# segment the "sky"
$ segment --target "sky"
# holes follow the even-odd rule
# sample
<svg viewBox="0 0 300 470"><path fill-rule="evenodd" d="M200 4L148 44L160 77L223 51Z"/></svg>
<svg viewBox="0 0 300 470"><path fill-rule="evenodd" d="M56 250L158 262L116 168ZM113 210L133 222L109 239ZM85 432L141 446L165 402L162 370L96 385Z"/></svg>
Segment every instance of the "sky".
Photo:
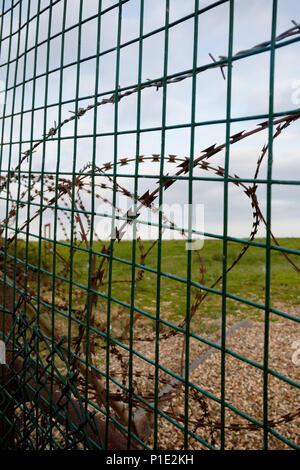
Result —
<svg viewBox="0 0 300 470"><path fill-rule="evenodd" d="M10 60L16 57L18 34L14 35L11 45L8 37L1 42L0 76L5 104L0 104L0 117L20 112L23 88L24 96L23 133L20 137L20 114L1 122L1 144L11 142L10 130L13 123L12 145L1 145L1 170L5 172L11 157L10 168L16 167L19 156L19 141L23 141L22 150L26 150L33 130L33 139L40 139L44 132L44 117L48 129L58 122L59 70L62 42L61 32L64 1L54 2L50 35L47 110L45 119L45 103L47 42L49 23L49 1L41 0L39 24L36 72L37 77L34 106L42 109L35 111L32 127L32 105L34 61L34 45L36 41L36 17L38 0L31 0L26 61L26 83L23 87L26 26L21 29L18 66L16 71L16 62L6 65L10 48ZM270 53L266 52L234 61L232 72L231 118L238 118L268 114ZM134 94L121 100L118 105L118 130L124 132L118 137L116 150L114 144L115 105L109 104L97 108L96 164L112 161L116 152L118 158L134 158L136 152L137 98ZM271 39L272 0L235 0L233 39L233 54ZM194 18L172 25L179 19L194 12L195 6L194 0L170 0L169 19L168 75L192 69L194 45ZM300 108L300 82L299 41L285 47L277 49L275 61L274 112L283 112ZM197 66L211 63L210 53L214 58L227 55L229 28L229 2L225 2L201 14L198 21ZM83 0L83 22L81 36L79 83L80 106L84 107L93 102L96 72L97 0ZM202 123L226 118L227 83L218 67L196 75L195 122ZM223 207L224 187L222 182L197 180L193 184L193 203L198 216L193 218L193 229L217 235L223 234ZM67 0L62 99L69 102L62 105L62 119L68 118L75 107L78 43L79 0ZM109 93L101 97L110 97L116 86L116 51L118 27L118 7L102 14L101 27L98 94ZM273 184L272 189L272 230L276 236L300 236L299 205L300 186L295 185ZM300 180L299 149L299 121L289 127L274 141L273 162L273 180ZM253 178L262 147L268 142L268 131L264 130L231 146L229 157L229 174L247 178ZM168 86L166 96L166 126L189 125L191 121L192 103L192 78ZM252 210L249 200L240 188L229 184L228 234L235 237L248 237L252 227ZM160 31L143 39L142 70L142 81L159 79L163 76L165 31ZM159 128L162 124L163 91L152 87L141 92L141 129ZM165 210L176 224L187 227L186 208L188 201L188 181L179 181L164 192ZM94 110L78 119L76 163L77 172L93 158L93 142ZM139 43L136 41L120 50L119 84L120 88L135 86L138 80ZM195 132L194 158L198 157L204 148L225 142L226 128L224 123L196 125ZM140 23L140 0L130 0L122 6L121 45L138 38ZM191 129L187 126L165 130L165 155L174 154L182 158L191 154ZM144 0L144 35L164 26L166 6L165 0ZM62 127L60 172L72 172L74 160L74 121ZM278 0L277 35L292 27L291 19L300 22L300 2L296 0ZM32 170L40 171L44 150L46 171L54 171L57 163L57 140L53 138L32 155ZM142 131L140 139L140 155L161 154L162 131L158 130ZM11 24L13 33L19 29L19 3L15 1L13 22L8 11L4 16L2 39L9 35ZM231 123L230 134L253 129L265 118ZM139 178L138 195L156 188L157 178ZM140 175L159 175L159 163L149 162L140 165ZM260 184L256 192L264 215L266 210L266 185ZM107 232L106 219L97 215L95 227L99 236ZM211 158L211 166L224 166L225 151ZM133 191L133 177L117 177L118 183ZM146 226L141 226L138 233L145 238L156 237L156 228L149 232ZM144 208L139 219L157 221L157 215ZM22 0L21 25L26 25L28 0ZM134 162L117 170L124 174L134 175ZM97 202L97 214L111 210L111 205ZM132 201L118 195L118 204L126 210ZM215 176L213 172L194 169L195 176ZM118 2L114 0L102 0L102 11ZM177 171L176 166L166 163L164 169L165 174ZM53 222L51 213L46 211L43 216L43 223ZM261 166L260 178L266 178L267 160ZM83 199L86 208L90 207L90 195L84 194ZM199 0L200 9L216 2ZM103 190L103 197L111 200L112 190ZM3 200L0 205L1 219L5 218L5 206ZM38 220L29 227L32 233L38 230ZM5 0L4 12L13 2ZM21 169L28 170L28 164L25 160ZM25 212L20 215L20 223L26 218ZM265 232L262 226L258 235L264 236ZM58 238L64 236L58 227ZM10 188L16 196L17 187ZM13 85L16 77L16 87L14 94ZM166 231L164 237L170 236L170 231Z"/></svg>

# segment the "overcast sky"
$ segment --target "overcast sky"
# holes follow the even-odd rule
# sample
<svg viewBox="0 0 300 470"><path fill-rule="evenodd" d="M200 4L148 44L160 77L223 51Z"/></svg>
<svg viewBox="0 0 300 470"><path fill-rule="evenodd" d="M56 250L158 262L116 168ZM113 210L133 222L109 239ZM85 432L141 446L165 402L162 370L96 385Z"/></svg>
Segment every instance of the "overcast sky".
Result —
<svg viewBox="0 0 300 470"><path fill-rule="evenodd" d="M268 114L269 86L269 52L234 61L232 80L232 118ZM235 0L233 47L234 54L271 38L272 0ZM275 113L300 108L300 82L299 41L276 51L275 95ZM211 63L210 52L215 58L228 53L229 2L225 3L199 15L198 66ZM196 122L225 119L226 115L226 82L218 68L197 75ZM274 185L272 203L272 230L278 236L300 236L299 209L300 186ZM295 122L274 143L273 179L300 180L299 149L299 123ZM204 230L209 233L223 234L223 183L198 181L193 184L194 204L204 205ZM169 28L169 48L168 75L191 69L193 62L194 19L192 18ZM78 105L85 106L93 102L95 79L97 21L95 17L82 25L81 58L93 57L81 63L79 97L88 97ZM264 131L231 146L230 153L230 173L252 179L261 149L268 140L268 132ZM192 80L188 79L168 86L166 122L167 126L191 123ZM57 103L59 94L59 73L61 38L62 16L64 1L60 0L53 8L51 31L48 104ZM248 237L252 226L252 210L247 196L232 183L229 187L229 235ZM142 80L161 78L163 74L165 33L162 31L143 40ZM141 112L141 129L159 127L162 123L162 89L150 88L142 91ZM66 25L65 44L64 65L75 62L77 57L78 27L79 9L79 0L68 0ZM119 87L136 85L138 76L138 41L121 49ZM123 5L121 32L121 44L139 37L140 0L131 0ZM225 142L225 124L196 126L195 139L195 158L208 146ZM165 153L178 155L182 158L190 154L190 128L166 130ZM100 52L115 48L117 41L118 7L102 15ZM145 0L144 23L144 35L163 26L165 21L165 0ZM112 51L100 57L99 93L110 92L115 88L116 51ZM300 22L300 2L296 0L278 0L277 35L292 27L291 19ZM136 94L119 101L118 129L124 131L137 129L137 102ZM32 81L34 61L34 49L30 50L35 43L36 19L30 21L26 71L25 110L32 110ZM180 224L180 209L188 200L188 182L178 182L164 192L164 202L175 207L175 222ZM62 128L60 171L72 171L74 143L72 138L75 124L71 122ZM49 8L40 16L38 40L37 75L45 73L48 29L49 13ZM96 163L100 165L114 159L114 136L99 136L97 140ZM161 153L161 131L141 133L140 154L148 155ZM98 133L114 132L114 104L98 107ZM26 27L21 30L16 94L14 112L20 112ZM136 133L124 133L118 139L117 158L134 157L136 150ZM63 83L63 100L75 99L77 65L64 68ZM170 0L170 23L194 11L194 0ZM92 137L78 139L77 170L92 159ZM78 136L84 136L93 134L94 111L90 111L78 121ZM57 143L55 139L46 146L46 170L53 171L56 165ZM45 75L36 80L35 107L43 106L45 98ZM37 140L43 135L44 110L35 111L33 134ZM83 0L83 20L88 19L98 12L98 0ZM265 119L232 123L231 134L254 128ZM47 109L47 130L58 120L58 106L53 106ZM140 173L159 175L159 163L142 163ZM157 179L143 179L139 183L139 194L155 188ZM30 140L31 113L26 112L22 140ZM8 61L9 38L1 43L1 65ZM33 157L33 170L41 169L42 151L41 145ZM13 142L20 141L19 116L13 119ZM13 89L6 93L6 116L12 112ZM265 211L266 188L261 184L258 191L261 208ZM4 16L2 38L10 33L10 13ZM224 166L224 151L211 159L212 166ZM62 119L69 117L75 103L68 103L62 106ZM3 142L9 142L11 119L5 119ZM7 169L9 147L4 145L2 149L2 169ZM16 56L18 34L14 34L11 45L10 60ZM9 67L8 89L13 86L15 67L15 61ZM14 8L13 32L19 28L19 5ZM17 164L19 145L12 145L12 168ZM22 0L21 25L27 21L27 1ZM134 188L132 179L118 178L118 182L129 189ZM38 0L30 0L30 17L36 16ZM5 85L7 66L0 68L0 79ZM102 11L117 2L111 0L102 0ZM134 173L133 164L118 169L124 173ZM172 174L177 167L166 164L164 172ZM260 178L266 177L266 161L261 167ZM215 2L199 0L200 9ZM49 5L49 0L41 0L41 11ZM100 236L103 219L97 218L97 225ZM203 230L202 223L195 221L195 229ZM204 175L203 170L194 170L197 176ZM13 3L6 0L4 11ZM86 194L84 200L88 208L90 201ZM6 212L1 204L1 220ZM140 216L147 220L147 210ZM51 217L45 213L44 223ZM29 168L26 161L21 168ZM215 176L211 171L204 176ZM118 203L125 207L125 200ZM23 151L29 147L24 143ZM107 191L105 197L112 197Z"/></svg>

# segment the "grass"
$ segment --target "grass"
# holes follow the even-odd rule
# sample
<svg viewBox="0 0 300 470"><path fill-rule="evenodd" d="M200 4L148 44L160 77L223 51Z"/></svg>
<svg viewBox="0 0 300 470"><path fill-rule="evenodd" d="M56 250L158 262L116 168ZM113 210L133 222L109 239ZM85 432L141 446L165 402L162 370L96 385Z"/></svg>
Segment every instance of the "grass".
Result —
<svg viewBox="0 0 300 470"><path fill-rule="evenodd" d="M263 305L265 296L265 249L251 246L243 257L227 276L227 289L228 293ZM279 251L271 251L271 306L284 310L300 304L299 275ZM160 306L160 316L170 322L177 324L185 317L186 311L187 284L161 275ZM112 297L130 305L131 285L131 275L132 243L128 241L115 243L114 256L126 262L114 260L112 267ZM192 331L197 332L213 332L219 329L222 304L222 296L210 292L201 304L192 321ZM175 241L163 241L162 248L161 271L187 280L187 254L184 241ZM204 283L209 288L222 273L222 241L206 240L203 249L199 252L205 266ZM135 292L135 306L151 315L156 316L157 274L148 271L144 271L142 280L138 282ZM264 312L241 301L227 299L227 312L229 324L247 317L259 321L264 319ZM87 287L89 261L89 253L76 249L73 259L73 281ZM112 327L123 330L128 324L130 310L112 302ZM56 270L59 274L64 266L61 257L69 259L70 251L66 246L58 245ZM235 260L242 248L242 244L228 242L228 267ZM196 253L192 251L192 281L199 283L201 279L200 266ZM155 245L146 258L145 267L157 270L157 245ZM280 246L300 250L300 239L296 238L279 239ZM97 304L100 323L105 321L107 302L106 298L100 297ZM30 242L29 261L34 265L38 265L38 243ZM73 303L83 307L87 292L77 287L73 287L79 298ZM139 325L155 330L155 322L149 318L140 316ZM60 295L67 303L69 282L62 282ZM18 240L18 258L25 258L25 242ZM49 270L52 262L43 255L40 263L44 269ZM48 285L49 293L51 292L51 276L42 274L42 284ZM191 292L192 305L199 288L192 287ZM107 277L101 290L102 294L107 295ZM146 240L143 244L145 252L153 244ZM94 251L101 251L100 243L94 242ZM292 261L299 264L299 256L291 255ZM215 288L221 292L222 286L220 281ZM141 262L139 253L137 249L137 263ZM68 268L64 277L69 278ZM97 266L102 258L98 257Z"/></svg>

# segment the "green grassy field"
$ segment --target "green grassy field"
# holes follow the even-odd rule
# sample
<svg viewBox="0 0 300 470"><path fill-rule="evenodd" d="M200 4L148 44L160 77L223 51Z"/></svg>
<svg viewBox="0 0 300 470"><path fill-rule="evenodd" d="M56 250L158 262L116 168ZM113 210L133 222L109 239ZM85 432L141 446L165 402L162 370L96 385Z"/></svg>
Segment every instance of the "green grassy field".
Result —
<svg viewBox="0 0 300 470"><path fill-rule="evenodd" d="M227 292L257 303L264 303L265 295L265 249L251 246L243 257L227 275ZM300 304L300 282L299 274L280 252L272 250L271 261L271 306L280 310L286 311ZM186 315L187 283L161 275L160 304L161 317L177 325ZM126 262L114 260L112 267L112 297L130 305L131 287L131 278L132 242L123 241L114 245L114 256ZM209 293L196 311L192 321L192 329L196 332L213 332L219 330L222 300L221 294ZM187 254L184 241L162 241L161 271L178 277L187 280ZM144 270L142 279L137 283L135 293L135 306L155 317L156 311L157 283L157 274ZM200 254L205 268L204 281L205 286L210 287L222 272L222 241L206 240ZM230 323L247 317L259 321L264 319L263 310L246 304L247 303L227 298L227 312ZM77 249L73 258L73 281L87 287L89 261L89 253ZM112 306L112 327L123 328L128 322L130 310L113 301ZM70 251L67 247L57 245L56 270L58 274L66 267L61 258L69 259ZM156 243L146 258L144 266L157 271L158 253ZM192 281L199 283L201 279L200 266L196 253L192 251ZM228 267L236 259L243 245L230 242L228 246ZM279 240L280 246L300 250L300 239L288 238ZM96 311L103 316L104 322L107 303L105 297L100 297L98 301ZM74 285L73 289L80 295L74 305L85 304L86 291ZM33 264L37 264L37 243L30 243L30 254ZM155 322L149 318L142 318L143 326L155 328ZM52 260L42 256L42 266L48 270ZM108 276L99 290L105 296L108 288ZM68 282L61 282L61 286L67 300L69 286ZM199 288L192 286L191 291L191 302L192 306ZM41 280L46 282L51 292L51 276L43 275ZM143 243L144 253L149 249L153 242L147 240ZM290 255L295 264L300 265L300 256ZM101 250L99 242L94 242L94 251ZM221 291L223 282L219 282L214 289ZM139 250L137 250L136 262L141 263ZM24 246L22 241L18 248L24 254ZM95 263L97 267L101 259L100 255ZM69 278L68 268L65 272L65 277Z"/></svg>

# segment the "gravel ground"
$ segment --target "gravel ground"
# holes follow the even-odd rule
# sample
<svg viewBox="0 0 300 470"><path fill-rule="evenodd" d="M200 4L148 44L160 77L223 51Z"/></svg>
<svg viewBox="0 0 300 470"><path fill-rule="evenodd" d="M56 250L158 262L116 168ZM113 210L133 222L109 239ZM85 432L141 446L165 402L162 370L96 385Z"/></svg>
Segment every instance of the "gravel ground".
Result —
<svg viewBox="0 0 300 470"><path fill-rule="evenodd" d="M226 401L255 420L263 421L263 371L228 354L226 354ZM299 416L294 417L291 421L273 424L282 419L287 420L287 415L299 413L300 405L300 396L299 389L269 374L268 415L271 429L300 447ZM300 340L300 324L281 317L280 321L270 321L269 350L269 368L295 382L299 383L300 365L296 365L292 359L294 353L293 344L296 340ZM220 444L220 434L219 425L221 417L220 405L208 397L204 399L202 394L191 392L190 397L189 416L190 420L189 429L194 431L196 435L218 448ZM264 323L249 321L246 325L235 330L227 339L227 347L232 351L260 364L263 364L264 350ZM263 430L249 427L249 421L227 409L226 414L226 449L263 449ZM202 389L218 398L221 396L221 353L216 350L190 374L190 381ZM183 338L178 335L160 342L160 364L173 372L180 373ZM141 359L134 357L135 391L150 400L154 391L153 381L154 368ZM181 449L183 445L183 431L161 416L158 421L158 444L160 449ZM167 394L167 400L160 405L160 409L183 425L184 405L184 387L177 387L172 394ZM190 349L190 364L210 348L206 345L191 338ZM154 343L137 341L133 347L150 359L155 360ZM291 449L288 445L277 437L269 434L269 449ZM205 449L206 447L191 436L188 443L191 449ZM166 386L163 381L170 382L170 377L160 371L160 391ZM300 308L289 309L288 313L300 317ZM151 448L154 440L151 435L147 443ZM233 323L232 319L228 318L228 324ZM215 336L208 338L217 341Z"/></svg>

